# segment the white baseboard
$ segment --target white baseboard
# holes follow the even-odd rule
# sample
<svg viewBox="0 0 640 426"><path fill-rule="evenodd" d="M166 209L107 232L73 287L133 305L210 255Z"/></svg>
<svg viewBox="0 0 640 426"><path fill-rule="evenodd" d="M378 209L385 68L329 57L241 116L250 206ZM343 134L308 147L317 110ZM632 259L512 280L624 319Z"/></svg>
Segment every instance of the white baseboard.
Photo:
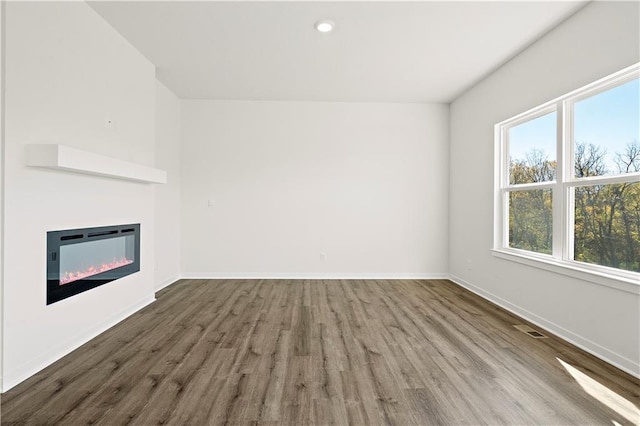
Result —
<svg viewBox="0 0 640 426"><path fill-rule="evenodd" d="M178 281L181 277L177 275L165 280L164 280L158 284L155 285L154 289L155 293L170 285Z"/></svg>
<svg viewBox="0 0 640 426"><path fill-rule="evenodd" d="M154 302L156 297L150 296L137 302L125 309L115 314L110 317L100 325L87 330L76 336L27 361L17 368L12 371L4 371L2 386L2 392L5 392L22 382L87 342L115 325L139 310Z"/></svg>
<svg viewBox="0 0 640 426"><path fill-rule="evenodd" d="M193 273L183 273L180 278L187 279L390 279L449 279L449 273L230 273L208 272L195 272Z"/></svg>
<svg viewBox="0 0 640 426"><path fill-rule="evenodd" d="M640 378L640 365L631 360L612 351L561 326L543 318L523 308L497 296L478 287L454 275L450 275L449 279L458 285L501 307L510 312L532 323L578 347L604 361L622 370L635 377Z"/></svg>

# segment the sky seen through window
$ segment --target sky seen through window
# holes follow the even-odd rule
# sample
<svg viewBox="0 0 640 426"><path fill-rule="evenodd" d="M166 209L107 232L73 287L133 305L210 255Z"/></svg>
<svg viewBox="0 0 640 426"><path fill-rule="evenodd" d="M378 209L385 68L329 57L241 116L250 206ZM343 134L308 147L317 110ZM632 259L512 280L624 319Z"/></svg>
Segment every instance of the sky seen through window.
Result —
<svg viewBox="0 0 640 426"><path fill-rule="evenodd" d="M623 153L627 145L632 142L640 142L640 80L635 79L629 82L577 102L574 107L574 140L579 143L592 144L597 146L606 151L605 162L609 174L616 174L618 170L615 160L616 153ZM510 129L509 155L512 161L523 161L533 148L543 151L547 158L552 161L556 159L556 113L554 112L537 118Z"/></svg>

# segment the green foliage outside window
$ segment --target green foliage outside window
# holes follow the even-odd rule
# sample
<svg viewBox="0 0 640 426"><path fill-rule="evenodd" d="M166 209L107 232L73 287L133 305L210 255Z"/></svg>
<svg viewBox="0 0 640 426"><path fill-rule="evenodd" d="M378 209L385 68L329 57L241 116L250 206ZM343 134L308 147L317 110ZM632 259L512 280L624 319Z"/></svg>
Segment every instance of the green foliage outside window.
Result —
<svg viewBox="0 0 640 426"><path fill-rule="evenodd" d="M574 190L574 260L626 270L640 272L640 182L578 186ZM547 189L509 191L509 246L551 255L552 243L552 207L551 190ZM510 161L510 184L551 181L555 179L556 161L549 161L540 151L532 150L524 160ZM576 178L603 176L610 173L605 162L606 151L598 147L577 142L575 146L574 166ZM640 142L628 143L624 152L616 152L614 174L640 172Z"/></svg>
<svg viewBox="0 0 640 426"><path fill-rule="evenodd" d="M552 197L551 190L547 189L537 189L539 190L517 191L510 191L509 196L509 245L512 247L547 254L552 254Z"/></svg>

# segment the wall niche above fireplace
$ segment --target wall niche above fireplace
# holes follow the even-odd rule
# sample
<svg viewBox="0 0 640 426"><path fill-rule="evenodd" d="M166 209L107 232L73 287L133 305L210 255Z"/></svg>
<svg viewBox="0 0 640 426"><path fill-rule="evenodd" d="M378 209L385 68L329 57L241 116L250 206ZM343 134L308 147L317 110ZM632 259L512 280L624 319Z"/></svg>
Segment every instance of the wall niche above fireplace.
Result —
<svg viewBox="0 0 640 426"><path fill-rule="evenodd" d="M140 223L123 225L53 231L47 232L47 305L64 299L134 273L140 271Z"/></svg>

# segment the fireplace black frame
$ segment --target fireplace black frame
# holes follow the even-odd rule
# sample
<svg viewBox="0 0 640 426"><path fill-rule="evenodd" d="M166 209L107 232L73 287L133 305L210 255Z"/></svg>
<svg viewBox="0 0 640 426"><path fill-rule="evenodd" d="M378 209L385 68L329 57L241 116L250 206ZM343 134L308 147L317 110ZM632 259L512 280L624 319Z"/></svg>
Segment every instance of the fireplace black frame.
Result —
<svg viewBox="0 0 640 426"><path fill-rule="evenodd" d="M63 230L47 232L47 305L51 304L134 273L140 271L140 224L132 224ZM81 279L61 285L60 280L60 247L68 245L121 237L134 235L133 263L119 267L94 275L86 279Z"/></svg>

